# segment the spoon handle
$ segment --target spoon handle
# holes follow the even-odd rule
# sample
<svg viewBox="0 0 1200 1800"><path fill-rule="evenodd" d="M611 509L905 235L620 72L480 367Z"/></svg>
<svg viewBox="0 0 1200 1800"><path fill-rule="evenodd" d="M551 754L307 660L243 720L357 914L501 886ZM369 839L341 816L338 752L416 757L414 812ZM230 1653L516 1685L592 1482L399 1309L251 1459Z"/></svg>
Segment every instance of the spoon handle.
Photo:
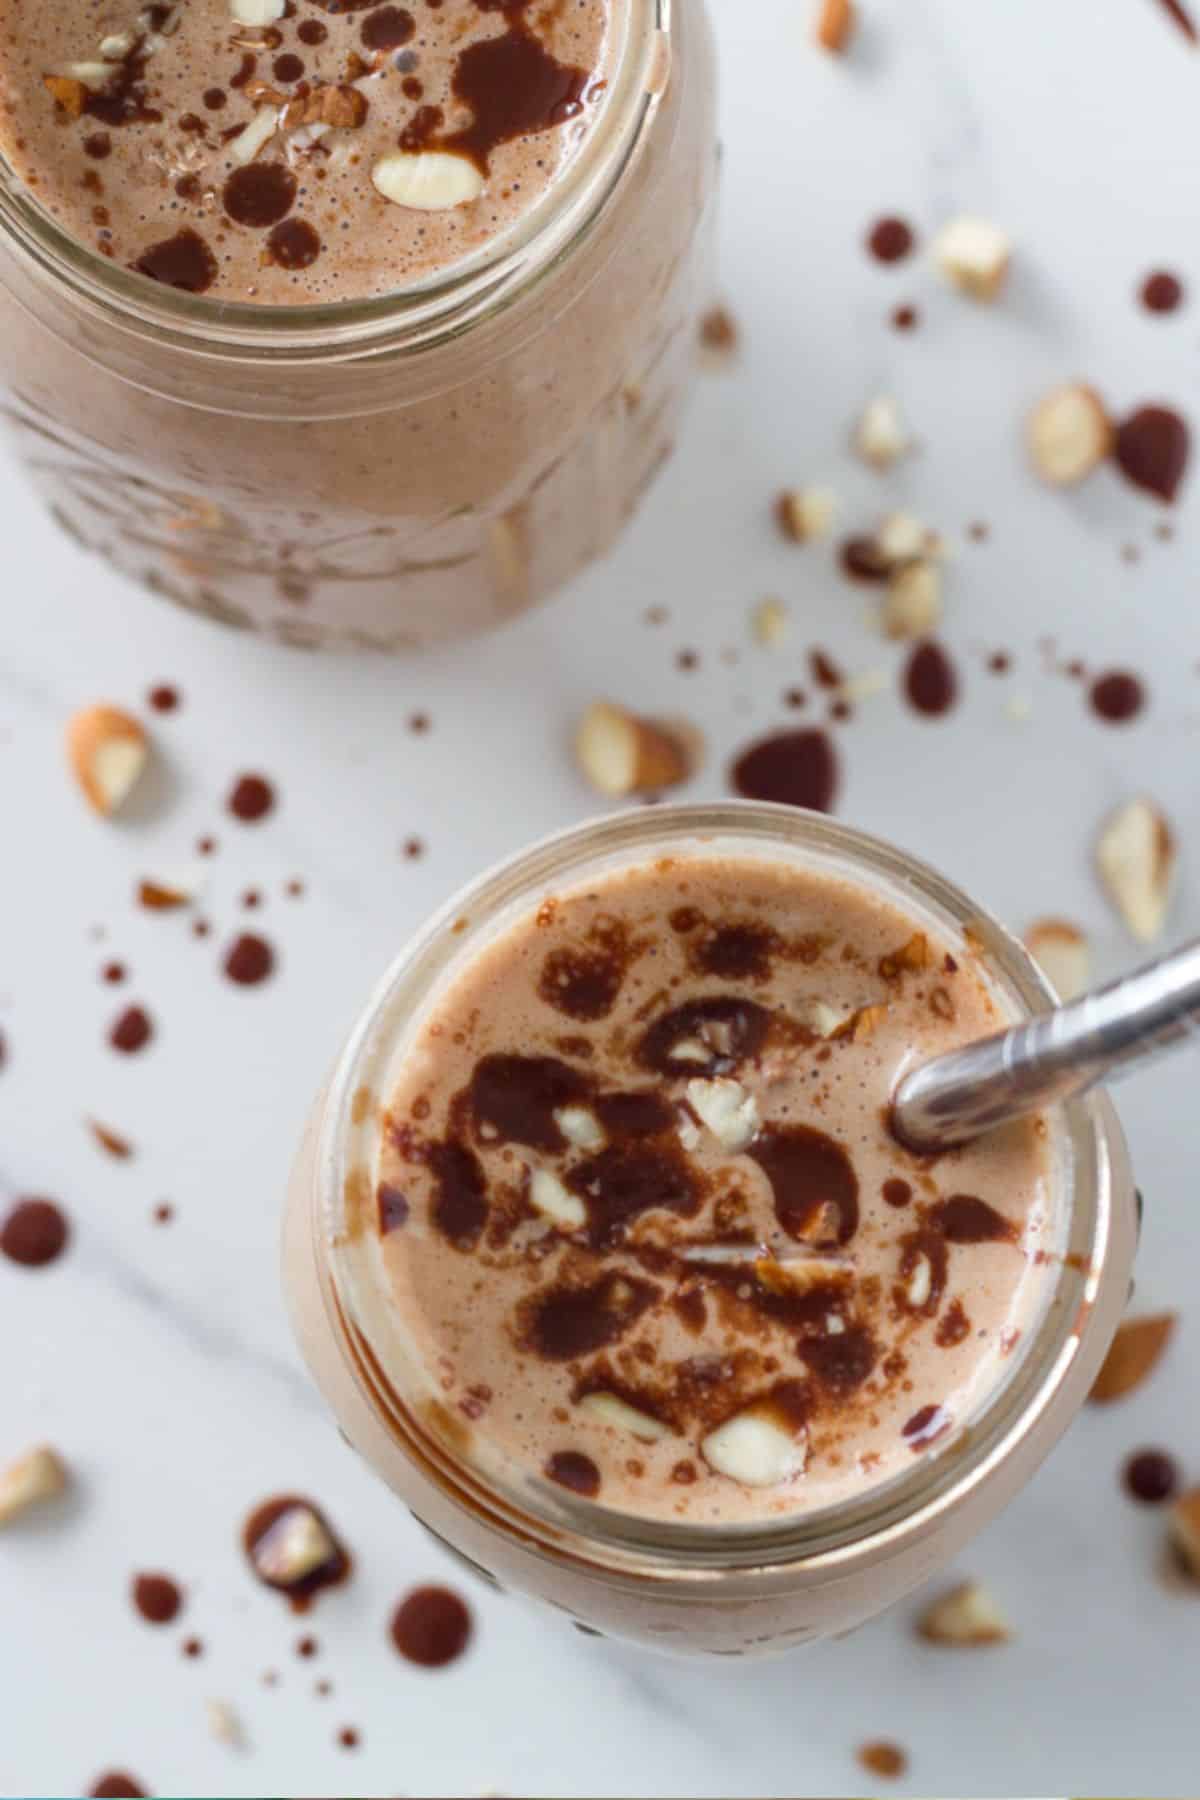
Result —
<svg viewBox="0 0 1200 1800"><path fill-rule="evenodd" d="M1145 1062L1200 1030L1200 943L1198 939L1130 975L1021 1024L921 1064L901 1079L893 1099L893 1126L900 1140L914 1150L928 1153L962 1143L1002 1123L1065 1100Z"/></svg>

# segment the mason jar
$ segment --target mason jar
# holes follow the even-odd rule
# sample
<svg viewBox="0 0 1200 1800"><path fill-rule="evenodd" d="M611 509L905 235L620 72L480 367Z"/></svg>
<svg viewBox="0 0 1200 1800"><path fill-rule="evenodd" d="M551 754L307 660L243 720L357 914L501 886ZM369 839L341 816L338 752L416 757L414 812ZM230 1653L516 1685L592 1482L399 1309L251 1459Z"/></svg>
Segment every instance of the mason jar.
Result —
<svg viewBox="0 0 1200 1800"><path fill-rule="evenodd" d="M530 216L472 258L380 300L291 307L233 304L179 292L122 269L68 236L0 163L0 387L15 448L61 526L84 548L186 609L305 648L332 645L399 651L476 632L531 607L612 544L670 450L694 352L694 321L707 276L708 227L716 160L713 53L701 0L616 0L623 43L604 111L568 169Z"/></svg>
<svg viewBox="0 0 1200 1800"><path fill-rule="evenodd" d="M312 1113L293 1174L285 1228L285 1285L296 1336L343 1433L423 1524L487 1580L555 1607L584 1629L683 1654L754 1655L847 1631L884 1609L952 1560L1028 1481L1084 1401L1111 1341L1128 1293L1136 1236L1136 1199L1122 1133L1107 1098L1094 1092L1046 1115L1056 1248L1045 1264L1041 1303L1008 1360L1004 1379L950 1437L853 1502L746 1525L646 1521L597 1504L529 1473L507 1478L473 1456L460 1422L441 1403L434 1373L422 1365L390 1298L372 1206L387 1100L431 1005L485 946L556 893L628 867L709 858L753 859L850 883L904 911L976 963L1004 1015L1016 1022L1050 1005L1054 995L1023 946L966 894L905 853L826 818L786 807L733 802L637 811L569 830L504 863L453 899L405 948L370 999Z"/></svg>

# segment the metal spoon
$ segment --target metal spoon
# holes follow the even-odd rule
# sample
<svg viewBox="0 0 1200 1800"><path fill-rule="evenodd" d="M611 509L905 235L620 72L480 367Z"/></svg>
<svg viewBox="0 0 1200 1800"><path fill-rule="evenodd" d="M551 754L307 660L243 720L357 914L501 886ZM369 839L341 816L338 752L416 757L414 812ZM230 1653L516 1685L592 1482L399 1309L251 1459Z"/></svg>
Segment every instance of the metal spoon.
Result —
<svg viewBox="0 0 1200 1800"><path fill-rule="evenodd" d="M1183 1041L1200 1029L1200 939L1128 976L1008 1030L933 1059L903 1076L893 1096L893 1129L908 1148L929 1153L963 1143L1000 1124L1081 1094L1102 1080L1114 1078Z"/></svg>

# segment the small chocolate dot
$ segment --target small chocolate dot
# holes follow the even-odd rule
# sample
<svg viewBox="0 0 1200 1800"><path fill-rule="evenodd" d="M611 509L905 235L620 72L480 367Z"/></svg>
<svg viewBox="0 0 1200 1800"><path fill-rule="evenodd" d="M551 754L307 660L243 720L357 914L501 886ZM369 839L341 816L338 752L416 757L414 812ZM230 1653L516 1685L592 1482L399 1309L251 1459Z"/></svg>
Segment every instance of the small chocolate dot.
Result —
<svg viewBox="0 0 1200 1800"><path fill-rule="evenodd" d="M275 806L275 794L271 783L260 774L248 773L238 777L227 799L227 807L231 814L243 823L256 822L269 814Z"/></svg>
<svg viewBox="0 0 1200 1800"><path fill-rule="evenodd" d="M1179 1485L1179 1471L1174 1459L1165 1452L1149 1449L1135 1453L1127 1460L1123 1473L1123 1483L1131 1497L1143 1504L1161 1504L1173 1495Z"/></svg>
<svg viewBox="0 0 1200 1800"><path fill-rule="evenodd" d="M269 943L257 934L243 933L236 938L226 952L223 965L224 971L231 981L239 985L256 985L267 979L274 969L274 953Z"/></svg>

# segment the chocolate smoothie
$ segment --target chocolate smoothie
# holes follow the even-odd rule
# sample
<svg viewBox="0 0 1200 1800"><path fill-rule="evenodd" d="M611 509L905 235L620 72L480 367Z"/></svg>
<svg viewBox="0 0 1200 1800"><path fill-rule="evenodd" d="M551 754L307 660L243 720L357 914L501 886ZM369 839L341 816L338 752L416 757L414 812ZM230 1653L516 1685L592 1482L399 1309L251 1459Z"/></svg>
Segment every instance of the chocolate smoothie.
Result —
<svg viewBox="0 0 1200 1800"><path fill-rule="evenodd" d="M996 1030L1007 1018L996 989L973 959L862 886L759 859L662 859L567 889L492 940L434 999L407 1051L387 1109L370 1219L403 1333L473 1462L510 1486L547 1482L626 1514L707 1525L759 1521L848 1502L949 1444L1005 1378L1015 1346L1040 1314L1062 1243L1046 1121L1024 1122L932 1162L908 1155L888 1131L888 1098L904 1065Z"/></svg>
<svg viewBox="0 0 1200 1800"><path fill-rule="evenodd" d="M615 1L425 0L182 0L141 8L135 0L64 0L34 9L24 0L0 0L4 151L16 174L65 230L106 257L171 287L264 306L352 301L381 296L448 269L505 232L542 202L603 114L624 27Z"/></svg>
<svg viewBox="0 0 1200 1800"><path fill-rule="evenodd" d="M666 30L650 0L163 0L56 0L44 8L0 0L0 369L26 460L67 530L155 591L227 624L265 629L287 643L400 649L481 628L537 601L613 540L669 449L690 355L714 159L712 62L704 15L694 3Z"/></svg>

